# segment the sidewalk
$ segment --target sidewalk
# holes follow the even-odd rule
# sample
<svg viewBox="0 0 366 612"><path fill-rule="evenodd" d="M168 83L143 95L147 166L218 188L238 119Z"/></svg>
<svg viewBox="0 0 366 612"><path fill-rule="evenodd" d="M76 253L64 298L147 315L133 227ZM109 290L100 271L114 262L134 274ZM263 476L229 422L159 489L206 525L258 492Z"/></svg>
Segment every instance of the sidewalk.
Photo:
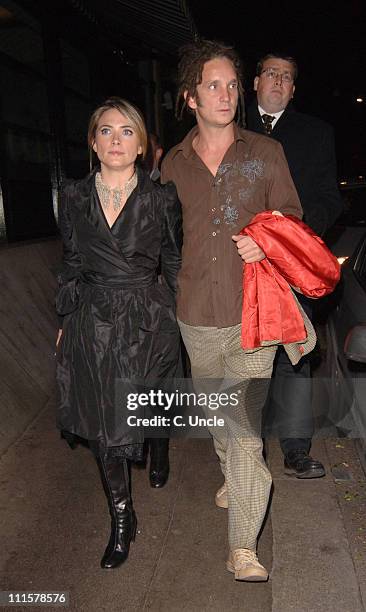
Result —
<svg viewBox="0 0 366 612"><path fill-rule="evenodd" d="M72 452L59 438L54 428L53 407L50 403L18 442L0 460L1 516L0 547L1 551L1 590L70 591L70 610L91 612L147 610L162 611L241 610L251 612L358 612L363 610L362 599L366 602L366 525L364 521L366 505L366 479L360 467L352 441L319 440L314 443L313 454L325 463L327 474L326 478L302 482L283 475L281 454L275 441L269 442L268 457L274 480L274 492L270 512L259 543L259 558L272 572L267 584L238 583L224 567L227 553L226 530L226 511L214 507L214 493L223 482L210 439L171 441L171 474L168 484L161 491L149 488L147 470L133 469L133 494L138 520L138 533L127 564L111 572L99 569L99 562L108 538L109 516L93 459L86 449L80 448Z"/></svg>

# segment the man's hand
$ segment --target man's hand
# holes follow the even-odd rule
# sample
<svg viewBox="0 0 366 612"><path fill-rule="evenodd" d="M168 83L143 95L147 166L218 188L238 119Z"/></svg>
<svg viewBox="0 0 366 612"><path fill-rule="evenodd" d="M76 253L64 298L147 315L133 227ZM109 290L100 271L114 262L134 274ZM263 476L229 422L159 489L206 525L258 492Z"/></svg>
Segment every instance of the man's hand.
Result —
<svg viewBox="0 0 366 612"><path fill-rule="evenodd" d="M256 244L252 238L248 236L239 235L235 235L231 237L236 244L238 251L238 253L244 261L246 263L251 263L258 262L264 259L265 255L261 248Z"/></svg>

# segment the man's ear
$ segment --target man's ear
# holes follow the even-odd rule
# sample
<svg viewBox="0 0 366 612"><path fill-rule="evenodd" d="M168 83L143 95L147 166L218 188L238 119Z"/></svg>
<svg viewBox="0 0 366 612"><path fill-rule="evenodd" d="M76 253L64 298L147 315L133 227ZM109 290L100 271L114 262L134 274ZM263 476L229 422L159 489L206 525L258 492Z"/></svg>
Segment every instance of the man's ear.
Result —
<svg viewBox="0 0 366 612"><path fill-rule="evenodd" d="M295 85L293 85L292 94L292 99L294 97L295 87Z"/></svg>
<svg viewBox="0 0 366 612"><path fill-rule="evenodd" d="M195 99L196 98L188 95L188 91L187 89L184 93L184 98L186 102L187 106L193 110L196 110L197 108L197 104Z"/></svg>
<svg viewBox="0 0 366 612"><path fill-rule="evenodd" d="M259 78L257 75L254 80L254 84L253 85L254 91L257 91L258 86Z"/></svg>

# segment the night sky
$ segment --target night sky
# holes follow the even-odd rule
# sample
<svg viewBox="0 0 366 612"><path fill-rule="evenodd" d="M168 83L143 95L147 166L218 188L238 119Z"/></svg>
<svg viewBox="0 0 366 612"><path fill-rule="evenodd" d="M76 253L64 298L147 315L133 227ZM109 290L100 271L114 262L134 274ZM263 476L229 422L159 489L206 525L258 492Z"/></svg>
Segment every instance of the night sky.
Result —
<svg viewBox="0 0 366 612"><path fill-rule="evenodd" d="M200 35L233 44L241 54L244 66L246 93L251 98L256 61L259 57L271 51L278 51L295 57L299 65L299 77L296 84L295 101L297 109L326 119L334 126L336 133L337 151L340 176L355 176L361 173L366 175L366 148L364 144L366 137L366 2L362 0L305 2L290 1L274 2L263 1L250 4L233 0L224 0L220 3L209 0L190 0L188 3ZM365 103L356 103L356 97L363 97Z"/></svg>

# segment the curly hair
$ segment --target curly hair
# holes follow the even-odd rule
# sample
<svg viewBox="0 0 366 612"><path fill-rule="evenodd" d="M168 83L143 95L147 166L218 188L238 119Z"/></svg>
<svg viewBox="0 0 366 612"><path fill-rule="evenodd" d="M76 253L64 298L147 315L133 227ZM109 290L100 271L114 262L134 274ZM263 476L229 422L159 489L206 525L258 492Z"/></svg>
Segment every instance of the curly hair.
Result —
<svg viewBox="0 0 366 612"><path fill-rule="evenodd" d="M178 66L178 89L175 107L176 118L181 119L186 108L192 112L188 107L184 94L187 92L186 98L191 97L195 97L197 92L197 85L202 82L202 72L205 63L216 58L225 58L232 62L237 76L239 97L238 106L237 122L244 124L244 94L242 80L242 66L241 61L237 53L233 47L217 41L213 41L200 39L194 42L189 43L180 48L179 52L180 60Z"/></svg>

